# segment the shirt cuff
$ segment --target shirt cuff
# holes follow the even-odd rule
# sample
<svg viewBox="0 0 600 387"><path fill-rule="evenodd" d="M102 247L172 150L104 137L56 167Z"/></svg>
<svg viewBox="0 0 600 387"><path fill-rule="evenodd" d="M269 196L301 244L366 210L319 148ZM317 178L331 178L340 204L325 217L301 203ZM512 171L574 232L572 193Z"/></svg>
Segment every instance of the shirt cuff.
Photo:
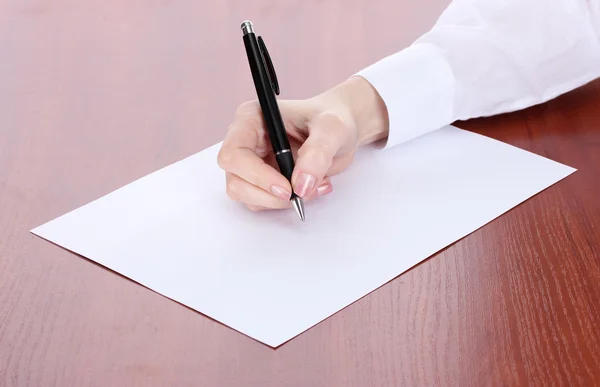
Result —
<svg viewBox="0 0 600 387"><path fill-rule="evenodd" d="M389 148L435 130L439 129L453 122L454 101L455 93L455 81L453 73L442 52L434 46L424 43L417 43L393 55L387 57L362 70L355 74L364 78L376 89L387 107L389 123L389 134L384 148Z"/></svg>

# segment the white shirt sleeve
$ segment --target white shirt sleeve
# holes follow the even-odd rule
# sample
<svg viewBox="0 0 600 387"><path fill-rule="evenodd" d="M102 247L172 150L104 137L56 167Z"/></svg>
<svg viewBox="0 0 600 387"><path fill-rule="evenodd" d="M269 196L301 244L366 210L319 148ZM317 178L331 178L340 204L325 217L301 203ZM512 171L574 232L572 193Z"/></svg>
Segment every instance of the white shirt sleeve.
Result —
<svg viewBox="0 0 600 387"><path fill-rule="evenodd" d="M444 12L431 30L422 36L409 47L376 63L357 73L371 83L379 93L388 108L390 130L386 148L395 145L460 120L493 115L518 110L547 101L600 77L600 0L454 0Z"/></svg>

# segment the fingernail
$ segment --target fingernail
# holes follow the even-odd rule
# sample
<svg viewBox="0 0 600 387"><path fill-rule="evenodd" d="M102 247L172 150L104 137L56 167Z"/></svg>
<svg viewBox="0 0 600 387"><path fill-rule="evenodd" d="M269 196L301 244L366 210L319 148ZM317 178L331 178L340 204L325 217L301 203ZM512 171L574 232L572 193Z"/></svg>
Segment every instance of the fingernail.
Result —
<svg viewBox="0 0 600 387"><path fill-rule="evenodd" d="M288 191L284 188L276 185L272 185L274 186L271 186L271 191L274 195L283 200L289 200L291 196L291 192Z"/></svg>
<svg viewBox="0 0 600 387"><path fill-rule="evenodd" d="M298 196L303 197L312 190L315 184L316 180L314 176L307 174L303 173L298 176L294 189Z"/></svg>
<svg viewBox="0 0 600 387"><path fill-rule="evenodd" d="M317 192L318 196L323 196L332 192L333 189L332 185L328 182L323 184L322 184L317 188Z"/></svg>

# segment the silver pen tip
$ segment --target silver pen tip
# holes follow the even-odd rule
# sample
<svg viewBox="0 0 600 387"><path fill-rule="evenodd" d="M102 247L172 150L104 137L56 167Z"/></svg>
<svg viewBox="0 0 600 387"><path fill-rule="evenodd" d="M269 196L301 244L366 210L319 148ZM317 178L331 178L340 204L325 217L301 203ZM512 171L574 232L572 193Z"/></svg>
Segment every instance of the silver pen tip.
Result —
<svg viewBox="0 0 600 387"><path fill-rule="evenodd" d="M296 197L292 199L291 200L294 208L301 221L305 222L305 216L303 202L301 198L300 197Z"/></svg>

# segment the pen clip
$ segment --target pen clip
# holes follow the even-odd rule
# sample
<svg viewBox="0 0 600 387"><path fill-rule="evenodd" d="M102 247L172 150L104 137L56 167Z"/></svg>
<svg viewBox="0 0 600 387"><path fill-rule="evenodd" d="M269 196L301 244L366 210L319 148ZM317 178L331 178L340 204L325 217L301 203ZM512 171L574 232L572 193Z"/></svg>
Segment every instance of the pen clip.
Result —
<svg viewBox="0 0 600 387"><path fill-rule="evenodd" d="M262 55L263 59L268 75L272 88L276 95L279 95L280 91L277 77L274 68L273 64L264 42L260 35L257 39L259 49Z"/></svg>

